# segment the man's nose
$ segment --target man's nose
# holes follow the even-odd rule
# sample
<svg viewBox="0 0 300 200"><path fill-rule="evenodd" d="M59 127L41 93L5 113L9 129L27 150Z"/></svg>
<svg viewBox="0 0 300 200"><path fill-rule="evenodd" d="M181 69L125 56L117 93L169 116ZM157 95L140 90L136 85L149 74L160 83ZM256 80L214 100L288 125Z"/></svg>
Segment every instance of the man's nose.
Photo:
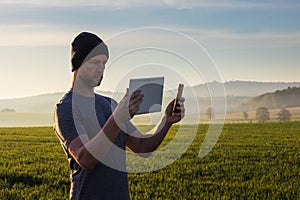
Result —
<svg viewBox="0 0 300 200"><path fill-rule="evenodd" d="M98 71L103 72L105 68L105 65L101 63L101 64L98 65L97 70Z"/></svg>

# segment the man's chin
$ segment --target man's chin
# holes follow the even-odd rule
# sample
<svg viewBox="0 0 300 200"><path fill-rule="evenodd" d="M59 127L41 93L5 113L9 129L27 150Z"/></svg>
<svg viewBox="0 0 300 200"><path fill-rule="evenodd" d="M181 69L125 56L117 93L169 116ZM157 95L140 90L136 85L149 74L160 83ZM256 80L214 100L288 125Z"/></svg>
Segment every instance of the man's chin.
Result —
<svg viewBox="0 0 300 200"><path fill-rule="evenodd" d="M103 78L101 76L101 78L97 84L96 86L99 86L101 83Z"/></svg>

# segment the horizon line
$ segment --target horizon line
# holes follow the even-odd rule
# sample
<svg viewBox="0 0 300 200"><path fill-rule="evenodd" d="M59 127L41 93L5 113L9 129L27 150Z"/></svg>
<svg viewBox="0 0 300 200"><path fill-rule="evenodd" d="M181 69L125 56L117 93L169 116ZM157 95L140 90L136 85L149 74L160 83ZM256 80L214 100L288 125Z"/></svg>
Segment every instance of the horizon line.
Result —
<svg viewBox="0 0 300 200"><path fill-rule="evenodd" d="M234 82L239 82L256 83L276 83L281 84L279 83L288 84L300 84L300 80L298 81L267 81L249 80L227 80L222 82L214 80L204 83L202 83L194 85L184 86L187 87L196 87L196 86L208 84L213 83L219 83L224 84ZM26 98L35 97L37 96L50 95L62 93L65 93L70 90L67 90L63 91L57 91L41 93L37 94L33 94L26 96L14 97L0 98L1 102L3 100L9 100ZM105 90L99 90L95 89L95 92L112 93L120 93L120 94L124 93L124 92ZM176 88L167 90L168 91L172 90L176 90L178 88ZM164 91L166 91L165 89Z"/></svg>

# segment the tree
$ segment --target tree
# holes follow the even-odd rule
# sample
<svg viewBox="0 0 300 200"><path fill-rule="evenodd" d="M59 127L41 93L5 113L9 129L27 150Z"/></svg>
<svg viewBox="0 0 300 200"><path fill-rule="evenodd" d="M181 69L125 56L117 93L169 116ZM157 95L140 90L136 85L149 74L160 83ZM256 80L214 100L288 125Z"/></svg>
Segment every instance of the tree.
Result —
<svg viewBox="0 0 300 200"><path fill-rule="evenodd" d="M209 119L213 119L214 117L214 111L212 107L210 107L208 108L206 113Z"/></svg>
<svg viewBox="0 0 300 200"><path fill-rule="evenodd" d="M248 112L245 112L244 110L243 115L244 119L247 120L248 118Z"/></svg>
<svg viewBox="0 0 300 200"><path fill-rule="evenodd" d="M5 108L0 111L2 112L17 112L13 109L9 108Z"/></svg>
<svg viewBox="0 0 300 200"><path fill-rule="evenodd" d="M265 121L270 119L270 114L267 108L265 107L260 107L256 109L256 119L260 121L258 122L265 122Z"/></svg>
<svg viewBox="0 0 300 200"><path fill-rule="evenodd" d="M278 119L281 121L290 121L291 116L292 116L290 112L284 107L283 107L277 115L278 115Z"/></svg>

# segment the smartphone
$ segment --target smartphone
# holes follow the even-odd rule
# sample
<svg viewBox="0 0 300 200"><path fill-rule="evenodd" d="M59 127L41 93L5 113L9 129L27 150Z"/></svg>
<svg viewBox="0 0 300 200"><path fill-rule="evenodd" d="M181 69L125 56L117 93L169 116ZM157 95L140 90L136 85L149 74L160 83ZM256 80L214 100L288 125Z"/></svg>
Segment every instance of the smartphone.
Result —
<svg viewBox="0 0 300 200"><path fill-rule="evenodd" d="M178 99L182 97L183 90L184 86L184 84L179 84L178 87L177 95L176 99Z"/></svg>
<svg viewBox="0 0 300 200"><path fill-rule="evenodd" d="M183 91L184 87L184 84L179 84L178 87L177 95L174 103L173 112L178 112L180 111L176 110L176 106L179 98L180 99L182 96Z"/></svg>

